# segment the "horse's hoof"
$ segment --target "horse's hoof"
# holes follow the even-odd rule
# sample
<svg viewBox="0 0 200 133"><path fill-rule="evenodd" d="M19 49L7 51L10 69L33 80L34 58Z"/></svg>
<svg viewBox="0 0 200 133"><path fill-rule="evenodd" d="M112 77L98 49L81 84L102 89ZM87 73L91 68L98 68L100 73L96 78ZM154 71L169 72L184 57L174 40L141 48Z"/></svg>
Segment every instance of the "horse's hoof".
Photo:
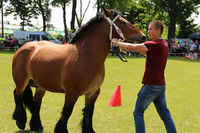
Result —
<svg viewBox="0 0 200 133"><path fill-rule="evenodd" d="M13 117L14 120L16 120L16 124L19 129L24 130L26 125L27 119L26 112L24 108L19 106L16 106L15 110L12 117Z"/></svg>
<svg viewBox="0 0 200 133"><path fill-rule="evenodd" d="M17 121L16 120L16 124L19 129L24 130L25 128L25 123Z"/></svg>
<svg viewBox="0 0 200 133"><path fill-rule="evenodd" d="M84 133L97 133L94 131L90 131L92 132L81 132Z"/></svg>
<svg viewBox="0 0 200 133"><path fill-rule="evenodd" d="M43 127L40 120L39 121L35 121L31 120L30 123L30 127L31 131L42 132L43 131Z"/></svg>
<svg viewBox="0 0 200 133"><path fill-rule="evenodd" d="M38 132L38 133L43 132L43 126L42 128L36 129L31 129L31 131Z"/></svg>
<svg viewBox="0 0 200 133"><path fill-rule="evenodd" d="M54 128L54 133L68 133L66 126L65 127L64 122L63 124L61 120L60 119L56 125L55 130Z"/></svg>
<svg viewBox="0 0 200 133"><path fill-rule="evenodd" d="M31 127L31 131L40 132L44 131L43 130L43 127L42 126L40 127Z"/></svg>
<svg viewBox="0 0 200 133"><path fill-rule="evenodd" d="M55 127L54 133L68 133L67 129L56 129Z"/></svg>
<svg viewBox="0 0 200 133"><path fill-rule="evenodd" d="M96 133L93 129L91 130L82 130L82 133Z"/></svg>

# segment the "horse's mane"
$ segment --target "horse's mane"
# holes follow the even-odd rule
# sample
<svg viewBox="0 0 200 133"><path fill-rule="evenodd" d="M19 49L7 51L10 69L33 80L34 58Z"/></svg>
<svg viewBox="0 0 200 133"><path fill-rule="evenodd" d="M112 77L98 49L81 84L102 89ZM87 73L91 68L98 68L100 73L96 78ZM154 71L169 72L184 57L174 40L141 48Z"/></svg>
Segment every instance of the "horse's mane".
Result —
<svg viewBox="0 0 200 133"><path fill-rule="evenodd" d="M69 43L73 43L77 41L89 28L90 27L95 24L100 22L104 20L104 13L97 13L97 14L94 18L90 19L87 23L80 27L75 33L72 38L69 42ZM111 10L112 14L115 16L119 15L118 14L120 15L120 12L116 10Z"/></svg>

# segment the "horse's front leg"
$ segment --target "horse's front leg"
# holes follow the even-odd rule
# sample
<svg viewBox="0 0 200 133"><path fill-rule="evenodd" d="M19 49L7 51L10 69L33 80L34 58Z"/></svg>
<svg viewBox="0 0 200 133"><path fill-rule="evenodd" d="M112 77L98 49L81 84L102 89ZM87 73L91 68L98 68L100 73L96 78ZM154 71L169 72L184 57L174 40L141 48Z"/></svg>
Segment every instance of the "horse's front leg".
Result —
<svg viewBox="0 0 200 133"><path fill-rule="evenodd" d="M82 128L82 133L95 133L95 131L93 129L92 120L94 108L95 103L98 96L100 92L100 88L95 92L90 93L86 95L85 96L85 108L83 109L83 113Z"/></svg>
<svg viewBox="0 0 200 133"><path fill-rule="evenodd" d="M67 127L67 123L69 118L70 117L73 110L75 104L78 98L78 96L77 95L73 95L70 93L66 93L65 96L65 102L61 116L59 120L56 125L55 130L54 128L54 133L68 133Z"/></svg>
<svg viewBox="0 0 200 133"><path fill-rule="evenodd" d="M36 131L42 131L43 129L43 128L40 118L40 109L42 101L42 99L45 93L45 90L43 88L39 87L36 89L36 90L34 98L35 102L35 104L33 110L30 110L32 114L32 116L30 122L30 129Z"/></svg>

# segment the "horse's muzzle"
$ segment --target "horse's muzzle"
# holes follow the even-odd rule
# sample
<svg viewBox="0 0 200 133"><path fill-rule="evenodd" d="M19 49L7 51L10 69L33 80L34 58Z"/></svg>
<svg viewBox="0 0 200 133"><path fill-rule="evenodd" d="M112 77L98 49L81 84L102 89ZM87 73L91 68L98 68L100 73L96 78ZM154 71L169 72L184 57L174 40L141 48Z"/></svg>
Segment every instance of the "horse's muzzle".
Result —
<svg viewBox="0 0 200 133"><path fill-rule="evenodd" d="M146 40L146 36L142 36L138 37L132 37L125 40L124 42L136 44L145 42Z"/></svg>

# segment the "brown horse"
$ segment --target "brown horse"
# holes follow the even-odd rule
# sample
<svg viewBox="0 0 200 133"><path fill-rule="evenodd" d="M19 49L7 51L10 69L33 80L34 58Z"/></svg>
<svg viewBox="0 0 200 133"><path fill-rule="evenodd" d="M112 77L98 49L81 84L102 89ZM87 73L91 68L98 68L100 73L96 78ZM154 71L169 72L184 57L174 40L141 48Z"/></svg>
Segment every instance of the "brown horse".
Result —
<svg viewBox="0 0 200 133"><path fill-rule="evenodd" d="M121 38L129 40L134 40L138 42L143 42L145 38L144 34L141 30L134 26L123 18L119 16L117 12L106 9L105 8L103 13L98 14L85 25L78 30L73 38L68 45L56 45L46 41L34 42L30 42L21 47L16 53L13 58L12 71L14 81L16 85L16 89L14 91L15 104L16 104L15 110L13 114L13 119L16 120L17 127L23 130L25 127L27 119L25 106L29 109L32 115L30 122L30 129L34 131L42 131L43 127L40 118L40 108L42 100L46 90L48 91L60 93L65 93L65 102L61 116L54 130L55 133L68 133L67 126L67 122L72 112L74 106L79 96L85 95L85 108L83 109L82 132L85 133L94 133L92 125L92 119L95 102L100 92L100 86L102 85L104 78L104 63L111 47L109 37ZM36 88L35 96L33 97L30 86L35 86ZM120 28L111 30L112 26Z"/></svg>

